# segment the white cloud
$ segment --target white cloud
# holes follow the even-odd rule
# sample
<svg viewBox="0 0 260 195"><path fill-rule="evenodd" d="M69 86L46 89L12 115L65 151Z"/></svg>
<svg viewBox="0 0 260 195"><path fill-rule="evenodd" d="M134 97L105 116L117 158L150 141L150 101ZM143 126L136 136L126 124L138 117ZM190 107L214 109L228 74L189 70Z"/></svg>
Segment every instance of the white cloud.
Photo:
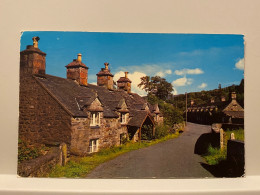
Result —
<svg viewBox="0 0 260 195"><path fill-rule="evenodd" d="M206 83L202 83L202 84L198 86L198 88L203 89L207 87L207 84Z"/></svg>
<svg viewBox="0 0 260 195"><path fill-rule="evenodd" d="M140 95L140 96L144 96L147 95L147 92L146 92L137 86L141 81L141 77L145 76L147 75L141 72L135 72L133 73L128 73L128 78L132 81L131 86L131 91L134 93L136 93ZM120 77L124 77L125 75L123 71L119 71L121 72L117 72L114 76L114 81L116 82Z"/></svg>
<svg viewBox="0 0 260 195"><path fill-rule="evenodd" d="M173 95L177 95L178 93L177 89L173 87L174 91L172 93Z"/></svg>
<svg viewBox="0 0 260 195"><path fill-rule="evenodd" d="M159 64L144 64L136 66L136 65L124 67L119 67L117 68L117 72L122 71L136 72L140 72L145 74L149 76L164 76L168 74L172 74L172 71L169 69L172 65L168 63L163 63Z"/></svg>
<svg viewBox="0 0 260 195"><path fill-rule="evenodd" d="M235 65L236 69L243 70L244 70L244 58L240 59Z"/></svg>
<svg viewBox="0 0 260 195"><path fill-rule="evenodd" d="M165 74L172 74L172 71L169 69L165 71Z"/></svg>
<svg viewBox="0 0 260 195"><path fill-rule="evenodd" d="M166 75L161 71L157 73L156 76L164 77Z"/></svg>
<svg viewBox="0 0 260 195"><path fill-rule="evenodd" d="M184 78L180 78L172 82L172 85L175 86L184 86L192 84L193 80L190 78L182 77Z"/></svg>
<svg viewBox="0 0 260 195"><path fill-rule="evenodd" d="M180 75L193 74L203 74L204 73L203 70L199 69L200 68L197 68L193 69L187 69L177 70L174 72L176 75Z"/></svg>
<svg viewBox="0 0 260 195"><path fill-rule="evenodd" d="M172 74L172 72L169 68L168 70L162 71L157 72L156 75L157 76L164 77L168 74Z"/></svg>

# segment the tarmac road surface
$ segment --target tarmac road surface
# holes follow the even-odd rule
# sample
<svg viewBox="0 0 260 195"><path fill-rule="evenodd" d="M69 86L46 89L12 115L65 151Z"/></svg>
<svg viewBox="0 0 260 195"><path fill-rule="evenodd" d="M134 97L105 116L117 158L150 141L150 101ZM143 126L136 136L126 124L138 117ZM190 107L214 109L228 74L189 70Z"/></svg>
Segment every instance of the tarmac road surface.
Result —
<svg viewBox="0 0 260 195"><path fill-rule="evenodd" d="M198 155L194 153L194 147L197 140L201 134L210 132L210 126L191 123L188 123L182 135L175 139L170 140L145 148L126 153L114 159L104 163L95 168L92 172L87 175L87 178L199 178L212 177L214 176L201 166L200 163L205 163L204 159Z"/></svg>

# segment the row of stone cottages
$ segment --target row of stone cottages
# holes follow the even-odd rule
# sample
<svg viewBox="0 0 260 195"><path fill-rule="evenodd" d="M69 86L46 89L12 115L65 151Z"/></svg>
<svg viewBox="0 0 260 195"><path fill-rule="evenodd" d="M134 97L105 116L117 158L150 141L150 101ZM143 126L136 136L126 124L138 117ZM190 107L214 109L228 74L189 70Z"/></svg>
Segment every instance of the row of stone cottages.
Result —
<svg viewBox="0 0 260 195"><path fill-rule="evenodd" d="M142 128L150 127L151 131L150 133L154 134L156 124L163 122L163 117L159 110L158 105L151 105L145 100L137 94L131 92L131 81L126 74L117 81L117 89L114 89L113 75L108 68L109 63L105 63L105 67L97 75L97 85L88 84L88 68L82 61L81 54L66 66L67 70L67 79L45 74L45 61L46 53L42 52L38 47L38 43L39 37L33 37L33 45L28 45L26 49L20 52L20 95L19 118L19 138L33 143L50 144L58 144L64 142L69 146L69 150L71 154L80 155L86 155L103 148L120 145L127 136L132 140L136 141L141 140Z"/></svg>
<svg viewBox="0 0 260 195"><path fill-rule="evenodd" d="M220 97L220 101L215 101L215 98L211 98L210 102L205 104L199 104L201 105L196 104L192 99L190 105L187 109L187 120L190 122L205 124L221 123L230 124L236 124L240 126L244 124L244 110L237 101L236 98L236 94L237 93L233 92L230 95L230 100L226 101L225 97Z"/></svg>

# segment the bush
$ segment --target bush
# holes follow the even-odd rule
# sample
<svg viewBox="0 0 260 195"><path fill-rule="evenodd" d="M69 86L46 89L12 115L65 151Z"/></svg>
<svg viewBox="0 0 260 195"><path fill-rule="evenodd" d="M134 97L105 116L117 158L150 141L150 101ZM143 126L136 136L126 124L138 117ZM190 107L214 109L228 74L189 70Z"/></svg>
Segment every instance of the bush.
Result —
<svg viewBox="0 0 260 195"><path fill-rule="evenodd" d="M150 94L148 94L147 99L148 102L153 105L157 103L158 103L159 108L162 113L164 117L164 122L166 125L173 126L174 124L181 123L184 121L183 116L183 114L181 110L175 107L170 103L168 103L159 98L154 95Z"/></svg>
<svg viewBox="0 0 260 195"><path fill-rule="evenodd" d="M153 135L153 127L150 125L148 125L144 124L141 130L142 134L141 132L141 139L144 140L150 140L154 138Z"/></svg>
<svg viewBox="0 0 260 195"><path fill-rule="evenodd" d="M236 140L244 141L244 129L235 130L231 130L227 129L229 130L225 131L224 140L224 147L222 150L219 148L215 148L210 145L209 144L208 151L204 156L203 154L203 156L209 165L216 165L223 161L225 161L227 157L227 143L230 138L231 133L234 133L235 135Z"/></svg>
<svg viewBox="0 0 260 195"><path fill-rule="evenodd" d="M214 165L218 164L222 161L226 159L226 148L222 150L218 148L215 148L210 145L208 149L208 151L206 155L204 157L208 164L210 165Z"/></svg>
<svg viewBox="0 0 260 195"><path fill-rule="evenodd" d="M18 141L18 163L21 163L23 161L37 158L38 157L45 154L47 149L48 150L50 149L48 148L43 145L41 145L35 146L27 142L20 139Z"/></svg>
<svg viewBox="0 0 260 195"><path fill-rule="evenodd" d="M170 130L169 126L168 125L164 125L163 124L156 126L155 131L155 139L159 139L169 134Z"/></svg>

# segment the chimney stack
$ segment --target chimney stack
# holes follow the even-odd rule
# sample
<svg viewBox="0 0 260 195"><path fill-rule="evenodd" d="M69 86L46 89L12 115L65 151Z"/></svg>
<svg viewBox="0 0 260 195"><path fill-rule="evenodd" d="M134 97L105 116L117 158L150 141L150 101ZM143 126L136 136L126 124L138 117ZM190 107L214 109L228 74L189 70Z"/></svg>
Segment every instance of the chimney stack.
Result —
<svg viewBox="0 0 260 195"><path fill-rule="evenodd" d="M67 69L67 79L70 79L75 80L81 85L87 86L88 68L83 62L82 64L82 55L79 53L77 56L77 60L73 60L71 63L64 67L68 68Z"/></svg>
<svg viewBox="0 0 260 195"><path fill-rule="evenodd" d="M236 92L232 92L231 94L231 98L232 100L236 100Z"/></svg>
<svg viewBox="0 0 260 195"><path fill-rule="evenodd" d="M113 86L114 84L113 79L113 75L110 71L108 67L109 65L109 63L107 62L104 63L105 67L106 68L101 68L101 69L97 75L97 84L98 86L102 86L108 89L113 90Z"/></svg>
<svg viewBox="0 0 260 195"><path fill-rule="evenodd" d="M20 71L21 75L27 74L31 75L34 74L43 75L45 74L46 58L45 60L46 54L47 53L42 52L38 47L38 41L41 39L38 37L34 37L32 38L33 42L33 45L27 45L26 50L21 51L20 54Z"/></svg>
<svg viewBox="0 0 260 195"><path fill-rule="evenodd" d="M128 72L125 72L125 77L120 77L120 78L117 82L118 91L119 90L124 90L128 92L129 93L131 93L131 81L128 77Z"/></svg>

